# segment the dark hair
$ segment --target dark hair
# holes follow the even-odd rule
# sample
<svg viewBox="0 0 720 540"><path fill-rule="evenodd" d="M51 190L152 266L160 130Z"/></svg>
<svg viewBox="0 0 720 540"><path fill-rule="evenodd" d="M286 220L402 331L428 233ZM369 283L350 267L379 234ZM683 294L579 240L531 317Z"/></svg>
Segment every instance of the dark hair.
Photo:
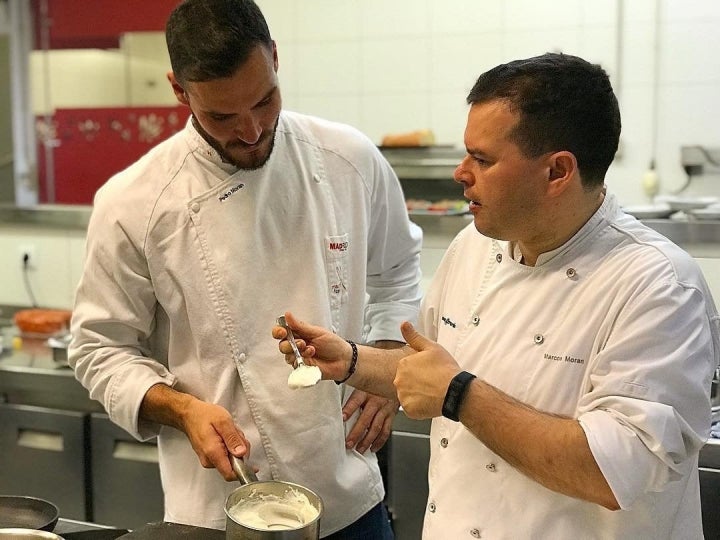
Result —
<svg viewBox="0 0 720 540"><path fill-rule="evenodd" d="M519 114L519 120L510 136L526 157L536 157L544 153L565 150L575 155L584 185L589 188L603 184L605 175L617 151L621 127L619 106L606 72L600 67L575 56L558 53L549 53L542 55L497 66L479 77L467 98L470 105L499 99L505 101L513 111Z"/></svg>
<svg viewBox="0 0 720 540"><path fill-rule="evenodd" d="M202 82L231 76L243 65L252 50L259 44L271 47L272 41L264 16L257 5L251 0L185 0L173 10L166 24L166 40L172 68L176 78L182 84L186 82Z"/></svg>

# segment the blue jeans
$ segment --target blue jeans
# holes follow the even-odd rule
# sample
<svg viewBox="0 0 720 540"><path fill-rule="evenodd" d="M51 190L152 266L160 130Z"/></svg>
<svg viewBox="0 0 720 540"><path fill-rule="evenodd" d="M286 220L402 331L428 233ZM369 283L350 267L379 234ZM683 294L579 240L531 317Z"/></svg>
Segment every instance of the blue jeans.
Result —
<svg viewBox="0 0 720 540"><path fill-rule="evenodd" d="M324 538L323 540L394 540L394 535L389 522L387 511L384 504L381 502L356 521L348 526Z"/></svg>

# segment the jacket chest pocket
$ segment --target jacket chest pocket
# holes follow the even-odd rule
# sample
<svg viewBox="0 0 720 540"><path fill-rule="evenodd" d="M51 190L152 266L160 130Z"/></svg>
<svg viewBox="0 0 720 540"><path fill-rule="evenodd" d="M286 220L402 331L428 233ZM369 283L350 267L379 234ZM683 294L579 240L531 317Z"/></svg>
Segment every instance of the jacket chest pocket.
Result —
<svg viewBox="0 0 720 540"><path fill-rule="evenodd" d="M348 280L349 274L348 270L349 254L349 233L339 235L325 237L325 261L328 286L329 301L333 319L333 325L339 326L339 321L340 309L348 301Z"/></svg>

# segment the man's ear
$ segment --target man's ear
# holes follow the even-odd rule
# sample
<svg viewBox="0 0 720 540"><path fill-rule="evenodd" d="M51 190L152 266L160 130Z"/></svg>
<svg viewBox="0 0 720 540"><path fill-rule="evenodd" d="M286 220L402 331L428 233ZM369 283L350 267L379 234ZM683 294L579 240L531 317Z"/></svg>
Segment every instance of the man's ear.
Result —
<svg viewBox="0 0 720 540"><path fill-rule="evenodd" d="M184 105L189 106L186 92L182 86L178 82L173 72L169 71L166 76L171 85L173 91L178 101L179 102Z"/></svg>
<svg viewBox="0 0 720 540"><path fill-rule="evenodd" d="M279 65L277 50L277 45L275 41L273 39L272 44L273 62L274 70L277 74L278 71Z"/></svg>
<svg viewBox="0 0 720 540"><path fill-rule="evenodd" d="M549 157L548 188L548 194L552 196L559 195L565 191L579 173L576 157L570 152L564 151L554 153Z"/></svg>

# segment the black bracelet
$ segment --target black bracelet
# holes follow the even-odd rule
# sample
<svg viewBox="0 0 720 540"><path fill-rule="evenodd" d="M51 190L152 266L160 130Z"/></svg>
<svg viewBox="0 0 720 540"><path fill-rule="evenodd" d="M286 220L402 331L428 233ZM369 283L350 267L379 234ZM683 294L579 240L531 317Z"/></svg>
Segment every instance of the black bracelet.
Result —
<svg viewBox="0 0 720 540"><path fill-rule="evenodd" d="M341 384L348 380L353 374L355 372L358 359L358 350L356 345L353 341L347 340L350 345L352 349L352 358L350 366L347 375L344 379L335 381L336 384Z"/></svg>
<svg viewBox="0 0 720 540"><path fill-rule="evenodd" d="M442 415L447 418L454 421L459 421L459 410L464 396L470 383L476 376L466 371L462 371L455 376L451 381L448 387L444 400L442 410Z"/></svg>

